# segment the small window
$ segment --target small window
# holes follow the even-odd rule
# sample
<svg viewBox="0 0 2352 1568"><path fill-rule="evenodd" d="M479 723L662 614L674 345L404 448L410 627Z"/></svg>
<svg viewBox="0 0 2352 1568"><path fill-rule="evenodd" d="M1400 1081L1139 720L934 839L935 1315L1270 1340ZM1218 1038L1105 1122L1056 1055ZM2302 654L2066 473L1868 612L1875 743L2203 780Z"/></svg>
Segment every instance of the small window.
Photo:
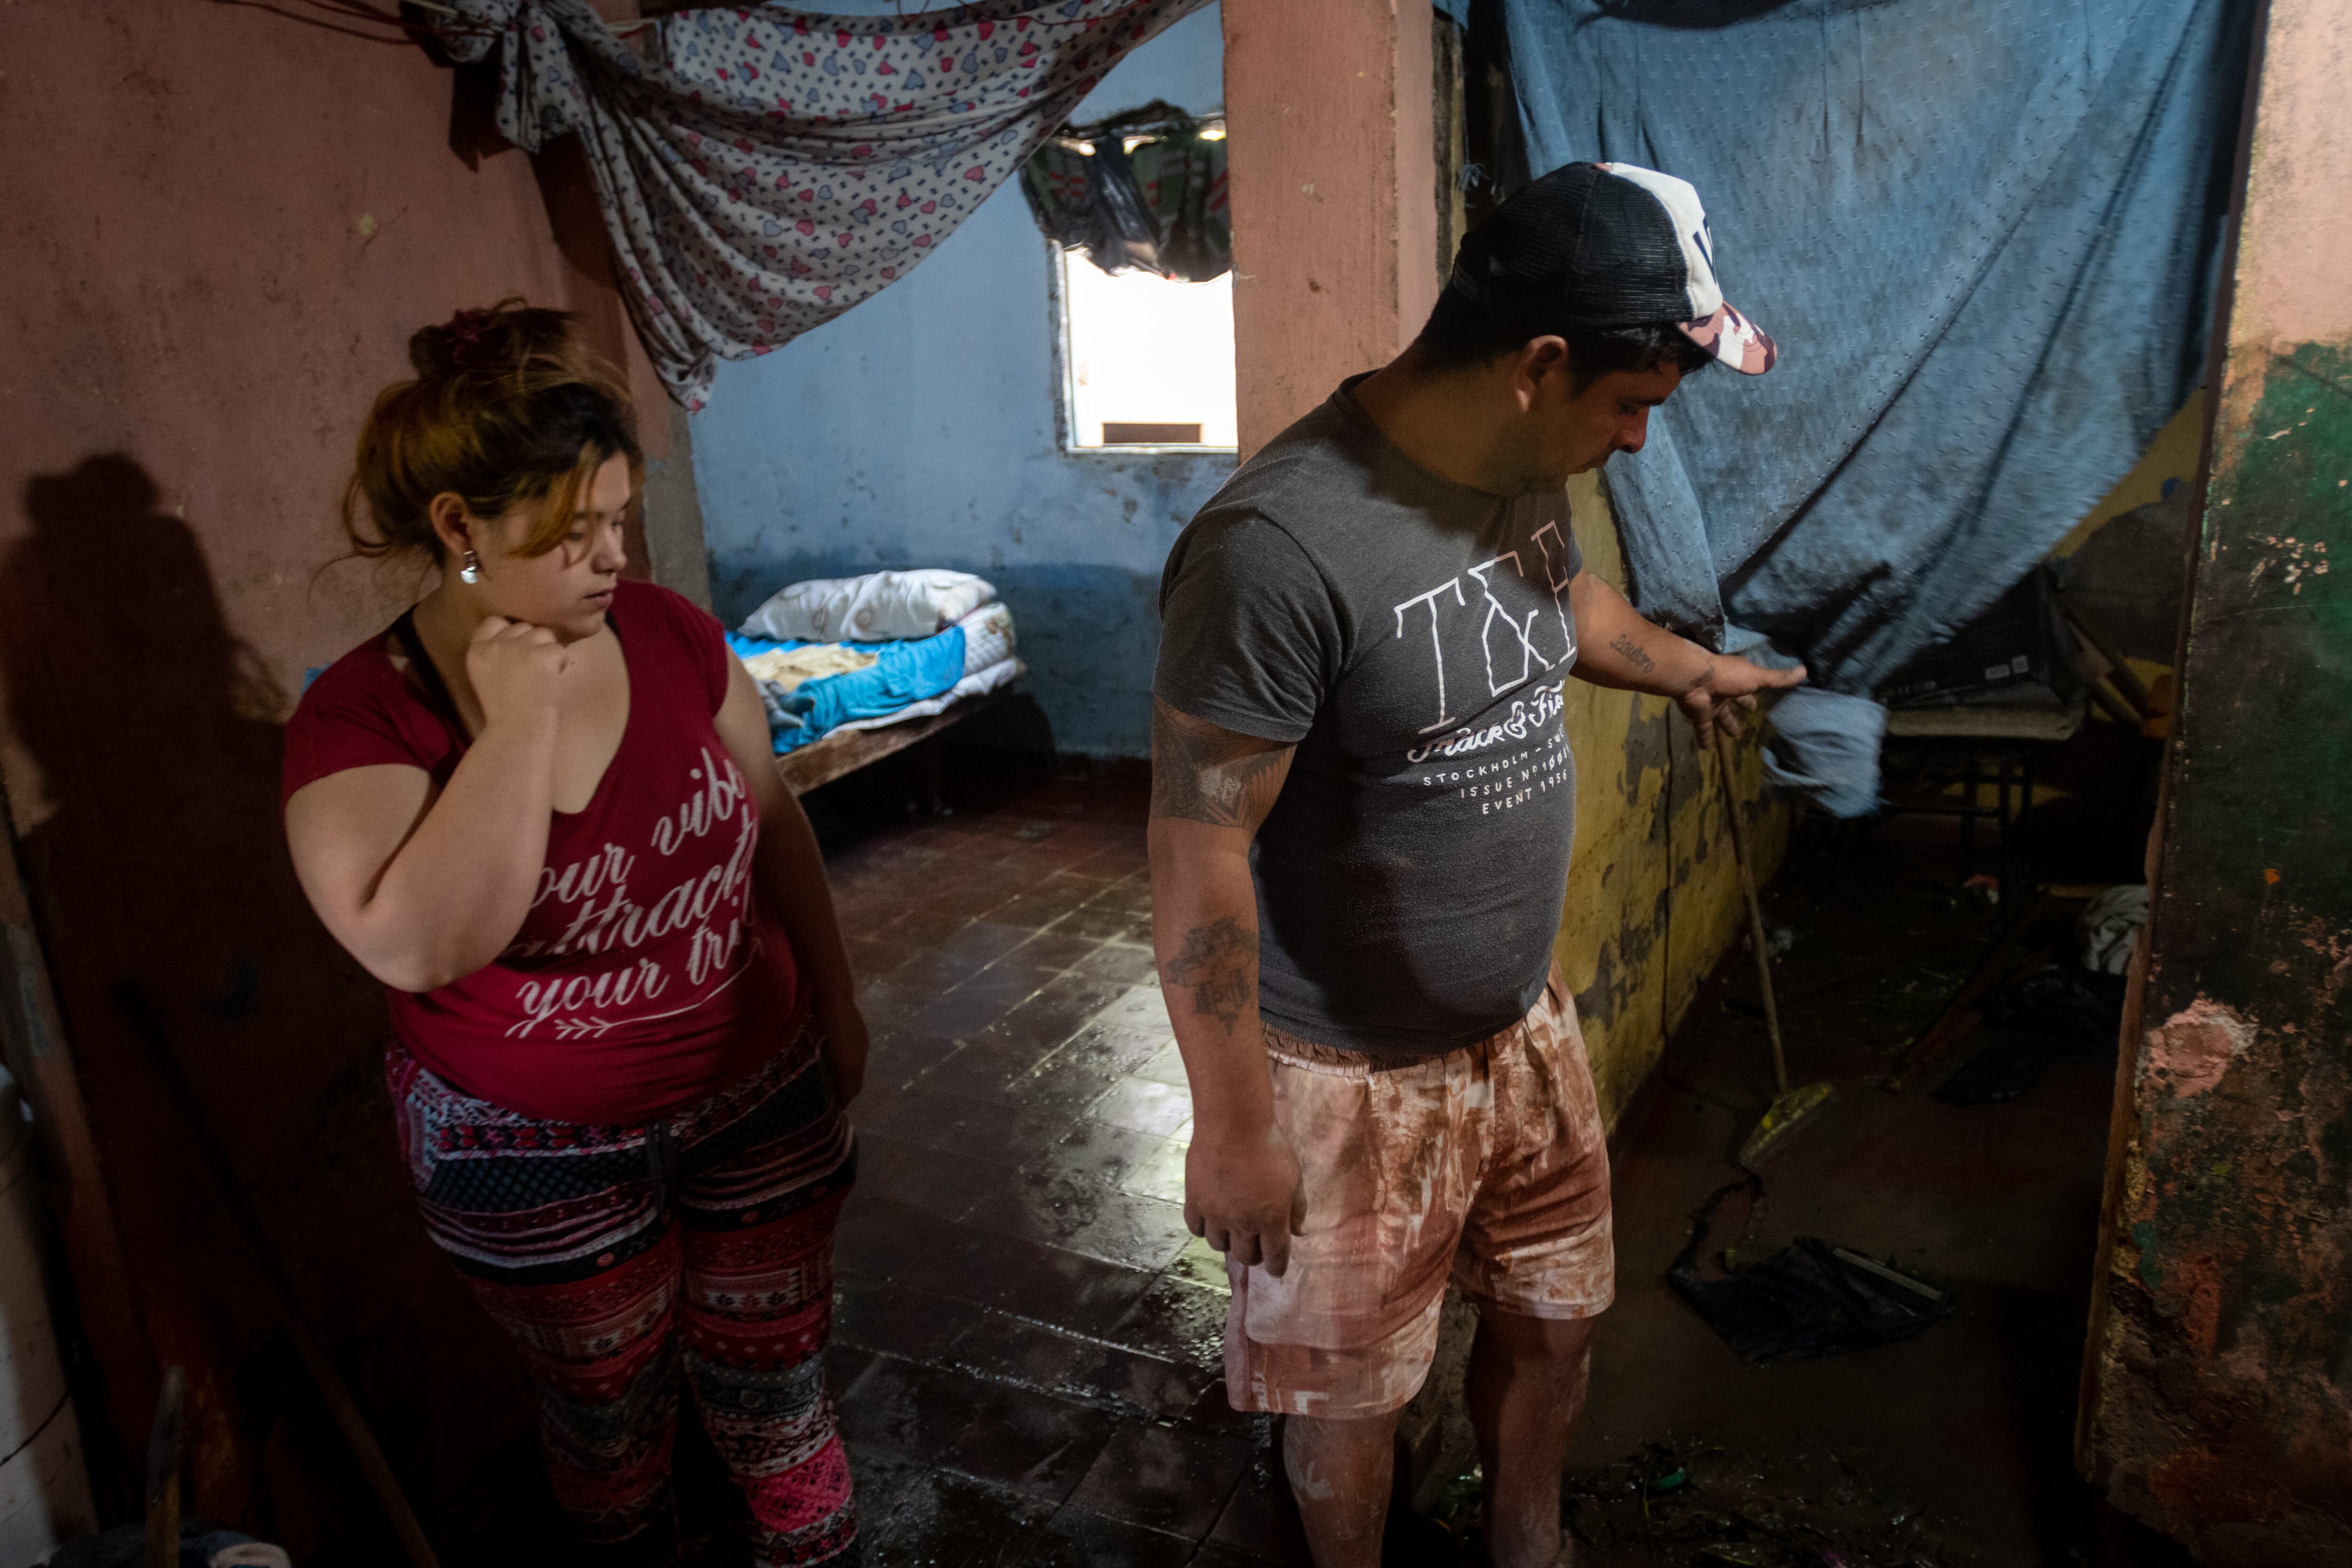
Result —
<svg viewBox="0 0 2352 1568"><path fill-rule="evenodd" d="M1202 449L1233 450L1237 445L1231 271L1201 283L1171 279L1140 269L1108 275L1081 250L1055 247L1055 263L1059 274L1068 444L1073 450Z"/></svg>

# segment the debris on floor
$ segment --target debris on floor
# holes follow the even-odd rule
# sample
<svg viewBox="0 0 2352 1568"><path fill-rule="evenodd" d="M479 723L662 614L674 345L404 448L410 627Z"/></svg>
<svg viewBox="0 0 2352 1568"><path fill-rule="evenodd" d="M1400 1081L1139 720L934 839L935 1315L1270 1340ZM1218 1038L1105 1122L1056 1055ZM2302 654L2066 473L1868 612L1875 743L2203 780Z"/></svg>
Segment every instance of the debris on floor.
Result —
<svg viewBox="0 0 2352 1568"><path fill-rule="evenodd" d="M1689 1241L1668 1272L1674 1290L1749 1365L1849 1353L1911 1338L1951 1313L1951 1293L1851 1249L1811 1237L1801 1237L1761 1262L1709 1278L1698 1262L1713 1217L1725 1198L1736 1192L1760 1193L1760 1181L1752 1176L1717 1190L1693 1216Z"/></svg>
<svg viewBox="0 0 2352 1568"><path fill-rule="evenodd" d="M2019 1099L2040 1082L2050 1055L2048 1044L2040 1037L2028 1036L2004 1037L1982 1048L1961 1064L1933 1093L1939 1101L1962 1106L1994 1103Z"/></svg>
<svg viewBox="0 0 2352 1568"><path fill-rule="evenodd" d="M1880 1497L1843 1455L1799 1456L1794 1463L1757 1461L1696 1439L1653 1442L1603 1469L1570 1473L1565 1495L1567 1524L1580 1544L1580 1563L1602 1568L1621 1563L1712 1568L1941 1568L1948 1560L1933 1542L1922 1510Z"/></svg>
<svg viewBox="0 0 2352 1568"><path fill-rule="evenodd" d="M1874 1089L1964 991L1969 1011L2004 1002L2007 984L2075 958L2083 903L2116 879L2103 868L2013 868L2008 896L1990 910L1955 893L1948 825L1895 819L1873 828L1801 824L1763 901L1767 922L1808 931L1773 973L1791 1078L1838 1083L1837 1107L1770 1163L1759 1186L1722 1195L1709 1233L1691 1250L1693 1215L1739 1173L1727 1159L1777 1090L1749 956L1729 955L1616 1124L1612 1147L1620 1296L1596 1333L1591 1397L1570 1449L1580 1568L1717 1568L1727 1563L1871 1565L1928 1563L1950 1568L2186 1568L2116 1522L2072 1468L2075 1395L2113 1097L2112 1030L2096 1050L2051 1048L2032 1094L1981 1110ZM1870 1352L1746 1365L1677 1290L1670 1275L1680 1255L1706 1279L1738 1274L1811 1236L1953 1296L1952 1311L1929 1331ZM1944 1060L1907 1064L1925 1090L2002 1037L1980 1019L1949 1029ZM1642 1474L1654 1485L1686 1468L1683 1486L1638 1495L1603 1472L1664 1433L1687 1441ZM1831 1454L1864 1468L1868 1485L1841 1475Z"/></svg>
<svg viewBox="0 0 2352 1568"><path fill-rule="evenodd" d="M2024 975L1986 1000L1981 1008L1986 1023L1997 1028L2027 1031L2094 1047L2113 1047L2120 1026L2126 983L2122 974L2096 972L2071 963L2053 964Z"/></svg>
<svg viewBox="0 0 2352 1568"><path fill-rule="evenodd" d="M1934 1091L1936 1100L1957 1105L1978 1105L2017 1099L2038 1084L2049 1061L2064 1054L2112 1054L2117 1043L2126 983L2122 975L2095 971L2068 961L2042 967L2011 983L1981 1004L1982 1023L2003 1033L1968 1059Z"/></svg>

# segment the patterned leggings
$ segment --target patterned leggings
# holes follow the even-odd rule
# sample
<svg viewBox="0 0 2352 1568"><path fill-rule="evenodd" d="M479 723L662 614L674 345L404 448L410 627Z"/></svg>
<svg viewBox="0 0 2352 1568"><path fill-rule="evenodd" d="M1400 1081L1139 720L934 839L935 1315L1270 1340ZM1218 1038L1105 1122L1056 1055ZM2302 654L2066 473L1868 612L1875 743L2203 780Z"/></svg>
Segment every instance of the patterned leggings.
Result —
<svg viewBox="0 0 2352 1568"><path fill-rule="evenodd" d="M856 1169L850 1130L821 1065L814 1026L747 1079L662 1121L641 1127L541 1121L458 1092L394 1044L387 1058L389 1086L426 1226L491 1317L516 1341L540 1394L541 1431L554 1494L588 1543L632 1542L670 1523L672 1454L680 1361L709 1436L751 1504L758 1568L853 1560L856 1531L848 1466L824 1383L823 1359L832 1307L831 1234Z"/></svg>

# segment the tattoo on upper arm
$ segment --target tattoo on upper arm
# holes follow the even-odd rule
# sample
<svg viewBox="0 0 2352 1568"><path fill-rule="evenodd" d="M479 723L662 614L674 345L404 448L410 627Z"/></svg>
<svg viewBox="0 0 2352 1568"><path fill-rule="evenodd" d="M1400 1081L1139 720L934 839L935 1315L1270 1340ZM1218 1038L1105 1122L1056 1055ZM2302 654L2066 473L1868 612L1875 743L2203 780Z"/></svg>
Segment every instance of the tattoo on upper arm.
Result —
<svg viewBox="0 0 2352 1568"><path fill-rule="evenodd" d="M1293 748L1232 733L1188 718L1154 700L1151 816L1195 821L1213 826L1255 829L1264 819L1280 791Z"/></svg>
<svg viewBox="0 0 2352 1568"><path fill-rule="evenodd" d="M1644 673L1653 672L1655 668L1655 660L1635 642L1629 634L1621 633L1611 642L1611 647L1636 668Z"/></svg>
<svg viewBox="0 0 2352 1568"><path fill-rule="evenodd" d="M1192 988L1194 1014L1214 1018L1230 1030L1245 1010L1255 1006L1258 954L1258 934L1230 915L1185 931L1179 952L1166 964L1162 978L1167 984Z"/></svg>

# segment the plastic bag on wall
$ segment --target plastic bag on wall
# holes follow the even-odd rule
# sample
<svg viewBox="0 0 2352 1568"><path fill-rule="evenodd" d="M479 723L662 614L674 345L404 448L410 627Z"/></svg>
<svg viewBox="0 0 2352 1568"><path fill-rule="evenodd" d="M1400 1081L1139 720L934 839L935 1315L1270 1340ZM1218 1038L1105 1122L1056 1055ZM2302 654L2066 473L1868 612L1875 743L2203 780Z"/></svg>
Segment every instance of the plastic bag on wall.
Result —
<svg viewBox="0 0 2352 1568"><path fill-rule="evenodd" d="M1076 128L1041 147L1024 168L1022 185L1041 227L1049 238L1066 248L1083 249L1097 266L1112 274L1139 269L1182 281L1208 281L1231 268L1231 238L1226 218L1226 154L1220 125L1180 118L1174 128L1142 129L1148 110L1090 128ZM1130 135L1146 136L1130 153L1125 145Z"/></svg>

